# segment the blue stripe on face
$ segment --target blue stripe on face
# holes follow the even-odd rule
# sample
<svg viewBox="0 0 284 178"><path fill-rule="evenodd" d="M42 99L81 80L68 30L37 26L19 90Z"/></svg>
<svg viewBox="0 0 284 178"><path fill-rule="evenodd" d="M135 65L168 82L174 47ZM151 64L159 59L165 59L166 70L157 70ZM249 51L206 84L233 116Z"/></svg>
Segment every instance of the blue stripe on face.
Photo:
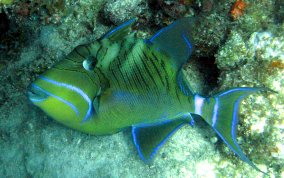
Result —
<svg viewBox="0 0 284 178"><path fill-rule="evenodd" d="M54 80L52 80L42 76L39 77L39 78L47 82L57 86L60 87L62 87L70 90L73 91L78 94L88 103L88 107L89 107L87 112L82 122L83 122L87 121L90 117L93 111L92 102L91 100L85 92L78 88L72 85L66 84L67 83L58 82Z"/></svg>
<svg viewBox="0 0 284 178"><path fill-rule="evenodd" d="M77 108L71 103L58 96L51 93L45 90L34 84L32 84L32 88L33 87L38 90L44 93L49 96L53 97L57 99L70 107L71 107L71 109L75 112L78 117L79 113L79 112ZM41 102L47 99L30 99L31 101L36 103L37 102Z"/></svg>
<svg viewBox="0 0 284 178"><path fill-rule="evenodd" d="M45 98L46 99L41 99L29 98L29 101L30 99L33 103L42 102L47 99ZM46 92L45 94L47 94Z"/></svg>
<svg viewBox="0 0 284 178"><path fill-rule="evenodd" d="M219 99L217 98L215 98L215 103L213 112L212 123L212 127L215 127L216 121L217 123L218 115L219 103Z"/></svg>

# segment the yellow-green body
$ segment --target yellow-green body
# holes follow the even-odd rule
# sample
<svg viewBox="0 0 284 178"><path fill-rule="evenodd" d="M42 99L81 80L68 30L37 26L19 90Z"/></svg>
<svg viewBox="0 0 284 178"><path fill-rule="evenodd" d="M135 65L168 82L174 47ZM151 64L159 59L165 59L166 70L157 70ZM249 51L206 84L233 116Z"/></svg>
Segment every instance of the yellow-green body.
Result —
<svg viewBox="0 0 284 178"><path fill-rule="evenodd" d="M43 75L47 78L52 78L57 81L67 83L74 80L78 81L77 87L85 87L85 90L93 99L99 90L98 86L103 86L100 95L100 104L98 110L86 121L82 123L82 118L86 112L88 105L86 104L77 107L82 108L79 116L74 115L71 110L69 116L61 117L60 112L68 113L69 107L62 108L57 107L58 100L51 98L39 104L50 116L65 125L72 128L86 133L98 135L114 133L133 125L156 123L164 120L175 119L189 112L193 112L194 107L192 97L185 96L179 88L176 81L178 72L169 62L169 56L156 51L153 46L147 45L142 39L138 39L131 35L127 38L124 38L120 41L112 42L106 38L100 43L96 42L92 44L84 45L78 47L58 64L54 66L52 71L48 71ZM97 56L98 63L92 71L86 71L83 67L82 62L90 55ZM54 86L47 83L43 80L38 80L34 83L51 91ZM83 100L81 96L73 92L73 95L69 95L64 97L67 101L71 96L73 101L78 101ZM61 92L68 93L67 88L62 88ZM108 49L109 54L105 54ZM72 70L68 67L72 65Z"/></svg>

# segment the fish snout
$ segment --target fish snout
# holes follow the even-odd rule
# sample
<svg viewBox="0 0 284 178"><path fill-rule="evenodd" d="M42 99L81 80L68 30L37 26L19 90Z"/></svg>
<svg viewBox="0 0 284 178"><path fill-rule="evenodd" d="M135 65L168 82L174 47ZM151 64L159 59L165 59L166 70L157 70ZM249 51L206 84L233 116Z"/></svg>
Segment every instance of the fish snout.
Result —
<svg viewBox="0 0 284 178"><path fill-rule="evenodd" d="M41 102L45 100L48 96L41 88L36 85L32 83L28 88L28 91L27 92L29 100L34 103L39 102Z"/></svg>

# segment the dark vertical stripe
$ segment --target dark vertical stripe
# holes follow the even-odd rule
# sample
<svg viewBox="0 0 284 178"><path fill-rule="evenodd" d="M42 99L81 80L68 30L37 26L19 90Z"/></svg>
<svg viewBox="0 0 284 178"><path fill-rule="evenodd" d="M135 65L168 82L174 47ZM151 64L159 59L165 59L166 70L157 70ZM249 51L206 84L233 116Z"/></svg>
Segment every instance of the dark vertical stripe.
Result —
<svg viewBox="0 0 284 178"><path fill-rule="evenodd" d="M140 68L137 64L135 59L133 59L133 60L135 67L136 68L137 68L139 75L142 80L143 83L146 88L150 89L147 82L145 81L144 76L140 69ZM134 58L134 57L132 54L133 58Z"/></svg>
<svg viewBox="0 0 284 178"><path fill-rule="evenodd" d="M191 106L194 101L195 103L194 98L195 97L187 97L188 101L188 104L189 102ZM194 111L194 110L193 109L193 111Z"/></svg>
<svg viewBox="0 0 284 178"><path fill-rule="evenodd" d="M134 79L132 77L128 75L128 72L125 72L125 74L127 78L127 80L129 84L129 86L132 90L133 92L135 89L136 87L136 89L140 90L139 89L139 88L136 82L136 80L132 80ZM136 78L137 77L134 73L134 77ZM132 85L134 85L135 88L132 87L134 86Z"/></svg>
<svg viewBox="0 0 284 178"><path fill-rule="evenodd" d="M152 81L156 88L158 88L158 87L153 77L151 72L150 72L148 67L147 64L146 64L144 59L139 55L140 59L141 60L144 67L146 71L146 73L147 73L149 77Z"/></svg>
<svg viewBox="0 0 284 178"><path fill-rule="evenodd" d="M72 62L77 63L82 63L77 61L76 61L70 58L71 57L68 57L64 58Z"/></svg>
<svg viewBox="0 0 284 178"><path fill-rule="evenodd" d="M134 91L136 87L136 89L139 89L137 85L137 83L135 83L135 79L134 81L131 75L130 77L129 73L132 71L130 70L126 70L125 72L124 70L125 77L126 75L126 80L128 84L128 85L126 83L124 84L128 86L126 87L128 87L132 89L132 91ZM122 57L124 57L123 61L124 63L127 62L126 65L127 63L130 67L129 60L127 57L125 52L124 52ZM123 58L120 57L116 57L120 60ZM134 87L133 89L133 85L135 85L135 88Z"/></svg>
<svg viewBox="0 0 284 178"><path fill-rule="evenodd" d="M54 65L53 69L58 69L56 70L64 71L77 72L81 74L81 73L86 74L89 79L94 83L95 83L94 78L89 75L88 72L83 71L74 69L63 68L59 68L55 66Z"/></svg>
<svg viewBox="0 0 284 178"><path fill-rule="evenodd" d="M120 55L121 51L121 50L124 44L125 40L124 40L120 43L119 44L119 52L118 52ZM110 63L109 65L109 69L110 71L112 67L113 69L113 63L117 60L113 59Z"/></svg>
<svg viewBox="0 0 284 178"><path fill-rule="evenodd" d="M116 67L115 69L113 66L117 66L118 65L117 62L118 64L117 60L113 60L116 62L114 64L110 69L111 72L113 77L114 77L119 87L121 87L119 80L119 77L116 75L118 75L118 71Z"/></svg>
<svg viewBox="0 0 284 178"><path fill-rule="evenodd" d="M122 68L121 59L122 58L117 57L118 63L118 70L120 73L120 75L125 84L127 89L129 89L125 78L123 73L121 69ZM120 82L120 80L117 81Z"/></svg>
<svg viewBox="0 0 284 178"><path fill-rule="evenodd" d="M105 81L109 82L105 75L104 74L101 70L100 68L95 68L94 70L97 75L98 75L100 82L100 83L104 83L102 82Z"/></svg>
<svg viewBox="0 0 284 178"><path fill-rule="evenodd" d="M83 46L87 49L89 56L91 53L91 52L89 48L89 46Z"/></svg>
<svg viewBox="0 0 284 178"><path fill-rule="evenodd" d="M111 72L113 76L116 81L116 82L121 89L120 81L119 83L119 81L114 71L115 70L111 70Z"/></svg>
<svg viewBox="0 0 284 178"><path fill-rule="evenodd" d="M104 59L109 49L110 48L106 48L106 49L103 56L101 57Z"/></svg>
<svg viewBox="0 0 284 178"><path fill-rule="evenodd" d="M127 62L128 67L129 65L129 70L125 72L128 77L130 80L130 82L129 82L134 88L134 90L138 90L143 87L142 83L141 83L138 75L137 74L136 69L133 64L132 61L135 60L133 57L131 59L129 54L133 53L132 52L131 49L133 49L133 47L135 44L136 43L131 43L131 45L126 48L128 48L131 50L123 50L125 51L119 53L122 54L123 52L123 57L125 62ZM125 39L121 44L123 48L124 49L125 49L124 45ZM133 75L129 77L129 74L131 74Z"/></svg>
<svg viewBox="0 0 284 178"><path fill-rule="evenodd" d="M102 48L102 45L100 45L99 49L98 49L95 57L97 60L98 55Z"/></svg>
<svg viewBox="0 0 284 178"><path fill-rule="evenodd" d="M82 59L85 59L85 56L79 53L78 49L77 48L76 46L75 51Z"/></svg>
<svg viewBox="0 0 284 178"><path fill-rule="evenodd" d="M119 78L117 77L118 73L117 72L117 68L121 66L116 66L118 65L118 61L116 60L117 58L114 59L114 61L113 59L109 65L109 71L110 71L112 75L115 80L115 81L120 89L121 87L121 85L119 81Z"/></svg>
<svg viewBox="0 0 284 178"><path fill-rule="evenodd" d="M88 72L84 72L84 74L86 74L91 81L95 84L96 84L96 83L93 77L90 76Z"/></svg>
<svg viewBox="0 0 284 178"><path fill-rule="evenodd" d="M169 76L167 72L165 67L165 63L161 60L160 59L161 66L164 71L165 77L166 85L168 92L170 90L169 81Z"/></svg>
<svg viewBox="0 0 284 178"><path fill-rule="evenodd" d="M132 73L134 74L134 78L133 81L135 85L135 86L139 92L139 88L143 88L142 84L135 70L135 69L134 65L129 63L129 66L131 66ZM139 84L140 87L138 87Z"/></svg>
<svg viewBox="0 0 284 178"><path fill-rule="evenodd" d="M162 84L162 85L166 85L165 84L162 77L160 72L158 68L155 63L156 62L152 60L154 59L150 57L147 57L147 56L143 50L143 55L144 55L147 60L148 58L148 61L150 61L155 70L159 77ZM152 54L153 56L156 60L157 61L159 60L156 58L157 57Z"/></svg>
<svg viewBox="0 0 284 178"><path fill-rule="evenodd" d="M179 90L180 90L178 86L176 84L175 92L178 100L180 104L182 104L180 98L179 94Z"/></svg>

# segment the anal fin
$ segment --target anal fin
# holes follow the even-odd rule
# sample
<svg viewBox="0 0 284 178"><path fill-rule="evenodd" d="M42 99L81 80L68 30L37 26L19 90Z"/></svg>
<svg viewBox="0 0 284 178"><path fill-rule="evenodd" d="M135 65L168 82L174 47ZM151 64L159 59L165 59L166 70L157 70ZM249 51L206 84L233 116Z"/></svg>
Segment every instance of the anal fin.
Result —
<svg viewBox="0 0 284 178"><path fill-rule="evenodd" d="M175 132L176 131L186 123L188 123L192 120L188 117L184 118L181 118L167 121L156 124L144 126L132 126L132 134L134 142L135 145L142 160L148 163L151 161L159 149Z"/></svg>

